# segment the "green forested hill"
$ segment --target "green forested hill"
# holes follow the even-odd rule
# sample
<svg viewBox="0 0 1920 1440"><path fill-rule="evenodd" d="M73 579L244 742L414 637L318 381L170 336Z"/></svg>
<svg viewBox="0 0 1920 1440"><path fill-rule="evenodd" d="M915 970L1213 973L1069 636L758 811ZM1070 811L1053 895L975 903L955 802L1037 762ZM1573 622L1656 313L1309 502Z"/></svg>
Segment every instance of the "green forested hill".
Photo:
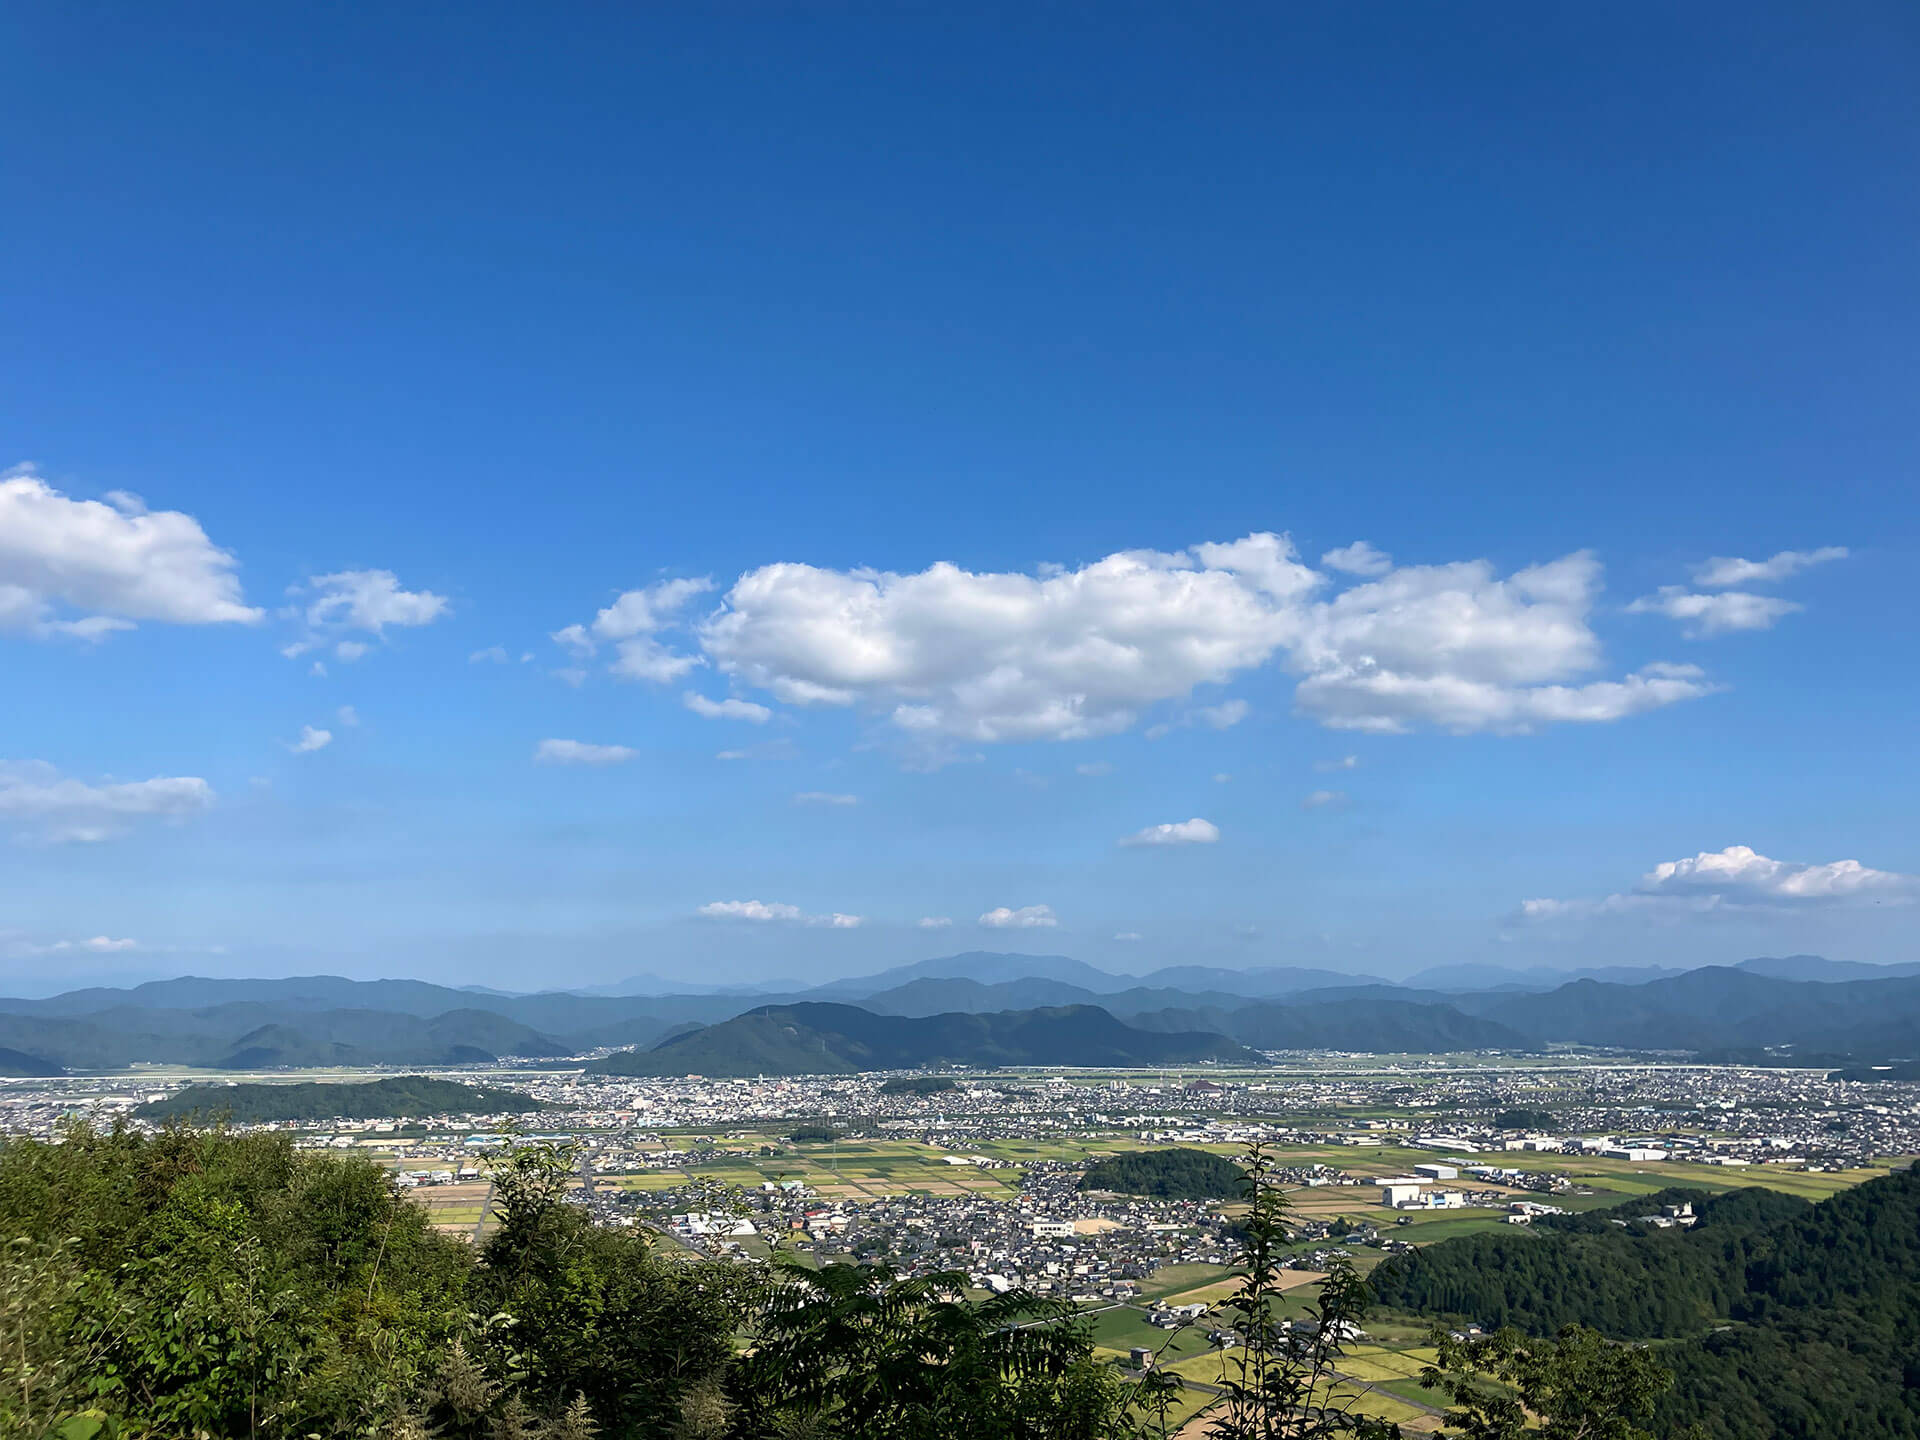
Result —
<svg viewBox="0 0 1920 1440"><path fill-rule="evenodd" d="M1661 1402L1665 1421L1699 1423L1713 1440L1912 1440L1920 1435L1920 1175L1909 1169L1867 1182L1817 1205L1752 1190L1692 1198L1702 1219L1691 1232L1614 1225L1686 1195L1675 1191L1541 1227L1539 1233L1461 1237L1386 1262L1371 1277L1375 1293L1384 1304L1432 1316L1455 1317L1545 1333L1569 1323L1589 1324L1621 1339L1669 1340L1659 1355L1680 1376L1676 1389Z"/></svg>
<svg viewBox="0 0 1920 1440"><path fill-rule="evenodd" d="M1237 1198L1243 1191L1245 1172L1229 1158L1191 1148L1168 1148L1159 1150L1124 1153L1095 1163L1085 1173L1078 1187L1082 1190L1099 1190L1167 1199L1216 1200Z"/></svg>
<svg viewBox="0 0 1920 1440"><path fill-rule="evenodd" d="M342 1119L398 1119L437 1115L527 1113L543 1108L542 1103L516 1090L470 1085L414 1075L394 1077L366 1083L323 1083L194 1085L164 1099L140 1106L134 1113L140 1118L162 1120L181 1118L228 1119L241 1124Z"/></svg>
<svg viewBox="0 0 1920 1440"><path fill-rule="evenodd" d="M1262 1064L1261 1057L1219 1034L1150 1032L1126 1025L1098 1006L1070 1006L984 1014L954 1013L915 1018L877 1015L851 1005L805 1003L762 1007L728 1021L667 1039L650 1051L619 1051L587 1067L591 1072L620 1075L702 1075L815 1074L952 1065L1150 1066L1212 1060L1236 1064Z"/></svg>

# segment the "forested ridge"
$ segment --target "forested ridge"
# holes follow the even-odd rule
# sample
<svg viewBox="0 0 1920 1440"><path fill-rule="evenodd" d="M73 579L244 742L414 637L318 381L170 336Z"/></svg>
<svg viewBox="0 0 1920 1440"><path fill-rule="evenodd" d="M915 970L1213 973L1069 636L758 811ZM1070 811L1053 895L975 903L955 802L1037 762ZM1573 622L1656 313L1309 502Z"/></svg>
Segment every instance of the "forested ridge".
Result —
<svg viewBox="0 0 1920 1440"><path fill-rule="evenodd" d="M1544 1334L1571 1323L1591 1326L1617 1339L1669 1341L1659 1352L1679 1381L1659 1404L1663 1420L1699 1423L1713 1440L1899 1440L1920 1436L1920 1176L1910 1169L1873 1180L1816 1205L1759 1189L1718 1196L1671 1190L1607 1211L1536 1221L1541 1232L1462 1237L1395 1258L1371 1277L1377 1299L1396 1308ZM1700 1220L1692 1230L1650 1229L1636 1219L1690 1199Z"/></svg>

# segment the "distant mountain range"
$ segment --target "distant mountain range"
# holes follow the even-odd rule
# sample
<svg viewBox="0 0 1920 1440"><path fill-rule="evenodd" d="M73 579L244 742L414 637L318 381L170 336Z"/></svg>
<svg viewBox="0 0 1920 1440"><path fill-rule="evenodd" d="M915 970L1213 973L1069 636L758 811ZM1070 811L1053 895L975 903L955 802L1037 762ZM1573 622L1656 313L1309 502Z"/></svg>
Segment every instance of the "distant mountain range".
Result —
<svg viewBox="0 0 1920 1440"><path fill-rule="evenodd" d="M1109 1055L1134 1054L1141 1065L1167 1063L1166 1037L1204 1037L1216 1047L1411 1052L1540 1048L1555 1043L1735 1056L1800 1053L1865 1064L1920 1058L1920 965L1868 966L1810 956L1770 957L1684 971L1613 968L1574 978L1551 972L1443 966L1402 985L1315 969L1172 967L1141 976L1116 976L1067 957L970 952L788 994L712 989L667 994L509 993L404 980L358 981L329 976L234 980L185 977L123 989L92 988L43 999L0 999L0 1074L29 1075L163 1063L232 1070L349 1066L459 1067L501 1059L540 1061L629 1046L641 1056L671 1050L659 1063L748 1064L757 1044L769 1063L782 1052L769 1033L726 1052L752 1026L725 1027L754 1013L852 1010L893 1031L927 1039L926 1064L969 1037L977 1053L1027 1054L1032 1064L1080 1064L1098 1024L1111 1025ZM870 1055L918 1053L881 1043L872 1027L847 1020L840 1030L804 1023L830 1038L819 1052L848 1065ZM1019 1018L1089 1011L1078 1029ZM941 1027L904 1027L902 1021L930 1019Z"/></svg>

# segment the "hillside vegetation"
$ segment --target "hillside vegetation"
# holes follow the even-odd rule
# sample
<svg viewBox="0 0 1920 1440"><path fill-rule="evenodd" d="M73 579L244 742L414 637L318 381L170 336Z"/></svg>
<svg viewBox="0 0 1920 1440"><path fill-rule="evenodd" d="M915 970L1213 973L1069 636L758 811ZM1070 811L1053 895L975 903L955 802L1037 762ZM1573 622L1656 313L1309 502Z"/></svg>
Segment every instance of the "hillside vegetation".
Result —
<svg viewBox="0 0 1920 1440"><path fill-rule="evenodd" d="M192 1085L171 1096L139 1106L134 1113L138 1118L162 1121L183 1118L251 1123L415 1118L439 1115L529 1113L544 1108L543 1103L521 1092L504 1088L476 1086L412 1074L363 1083L320 1083Z"/></svg>
<svg viewBox="0 0 1920 1440"><path fill-rule="evenodd" d="M1759 1189L1711 1197L1700 1192L1664 1191L1610 1211L1537 1222L1541 1233L1464 1236L1388 1261L1370 1277L1378 1300L1396 1307L1547 1334L1567 1324L1589 1325L1622 1340L1671 1340L1659 1353L1679 1378L1659 1411L1670 1424L1699 1423L1713 1440L1912 1440L1920 1435L1920 1175L1909 1169L1867 1182L1815 1205ZM1639 1225L1636 1218L1688 1199L1701 1218L1692 1230L1661 1230Z"/></svg>

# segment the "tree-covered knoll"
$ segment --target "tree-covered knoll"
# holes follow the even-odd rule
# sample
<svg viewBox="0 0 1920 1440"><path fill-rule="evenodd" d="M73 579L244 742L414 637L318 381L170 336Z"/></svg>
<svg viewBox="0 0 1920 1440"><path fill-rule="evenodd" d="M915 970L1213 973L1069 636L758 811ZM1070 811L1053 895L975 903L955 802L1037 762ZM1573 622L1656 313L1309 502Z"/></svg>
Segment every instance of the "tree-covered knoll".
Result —
<svg viewBox="0 0 1920 1440"><path fill-rule="evenodd" d="M1699 1423L1714 1440L1904 1440L1920 1436L1920 1176L1909 1169L1870 1181L1815 1205L1765 1191L1744 1190L1713 1197L1685 1191L1661 1192L1607 1212L1535 1222L1540 1234L1477 1235L1450 1240L1386 1262L1371 1277L1379 1299L1398 1308L1549 1334L1564 1324L1589 1324L1620 1340L1675 1340L1659 1350L1678 1378L1655 1412L1670 1423ZM1631 1221L1686 1198L1701 1218L1692 1230L1647 1228Z"/></svg>
<svg viewBox="0 0 1920 1440"><path fill-rule="evenodd" d="M1500 1111L1495 1117L1493 1122L1496 1128L1542 1131L1553 1129L1556 1123L1555 1118L1549 1111L1527 1108L1511 1108Z"/></svg>
<svg viewBox="0 0 1920 1440"><path fill-rule="evenodd" d="M1166 1199L1217 1200L1237 1197L1245 1187L1245 1171L1233 1161L1213 1153L1187 1148L1170 1148L1150 1151L1126 1152L1095 1163L1083 1174L1080 1190L1098 1190Z"/></svg>
<svg viewBox="0 0 1920 1440"><path fill-rule="evenodd" d="M476 1086L418 1075L408 1075L361 1083L305 1082L282 1084L191 1085L175 1094L136 1108L135 1117L163 1121L185 1118L251 1123L414 1118L439 1115L529 1113L544 1108L543 1103L521 1092L507 1088Z"/></svg>
<svg viewBox="0 0 1920 1440"><path fill-rule="evenodd" d="M951 1076L910 1076L890 1078L879 1087L882 1094L903 1094L923 1096L958 1090L958 1082Z"/></svg>
<svg viewBox="0 0 1920 1440"><path fill-rule="evenodd" d="M790 1141L800 1143L829 1143L845 1138L844 1132L831 1126L815 1124L798 1126L785 1137Z"/></svg>

